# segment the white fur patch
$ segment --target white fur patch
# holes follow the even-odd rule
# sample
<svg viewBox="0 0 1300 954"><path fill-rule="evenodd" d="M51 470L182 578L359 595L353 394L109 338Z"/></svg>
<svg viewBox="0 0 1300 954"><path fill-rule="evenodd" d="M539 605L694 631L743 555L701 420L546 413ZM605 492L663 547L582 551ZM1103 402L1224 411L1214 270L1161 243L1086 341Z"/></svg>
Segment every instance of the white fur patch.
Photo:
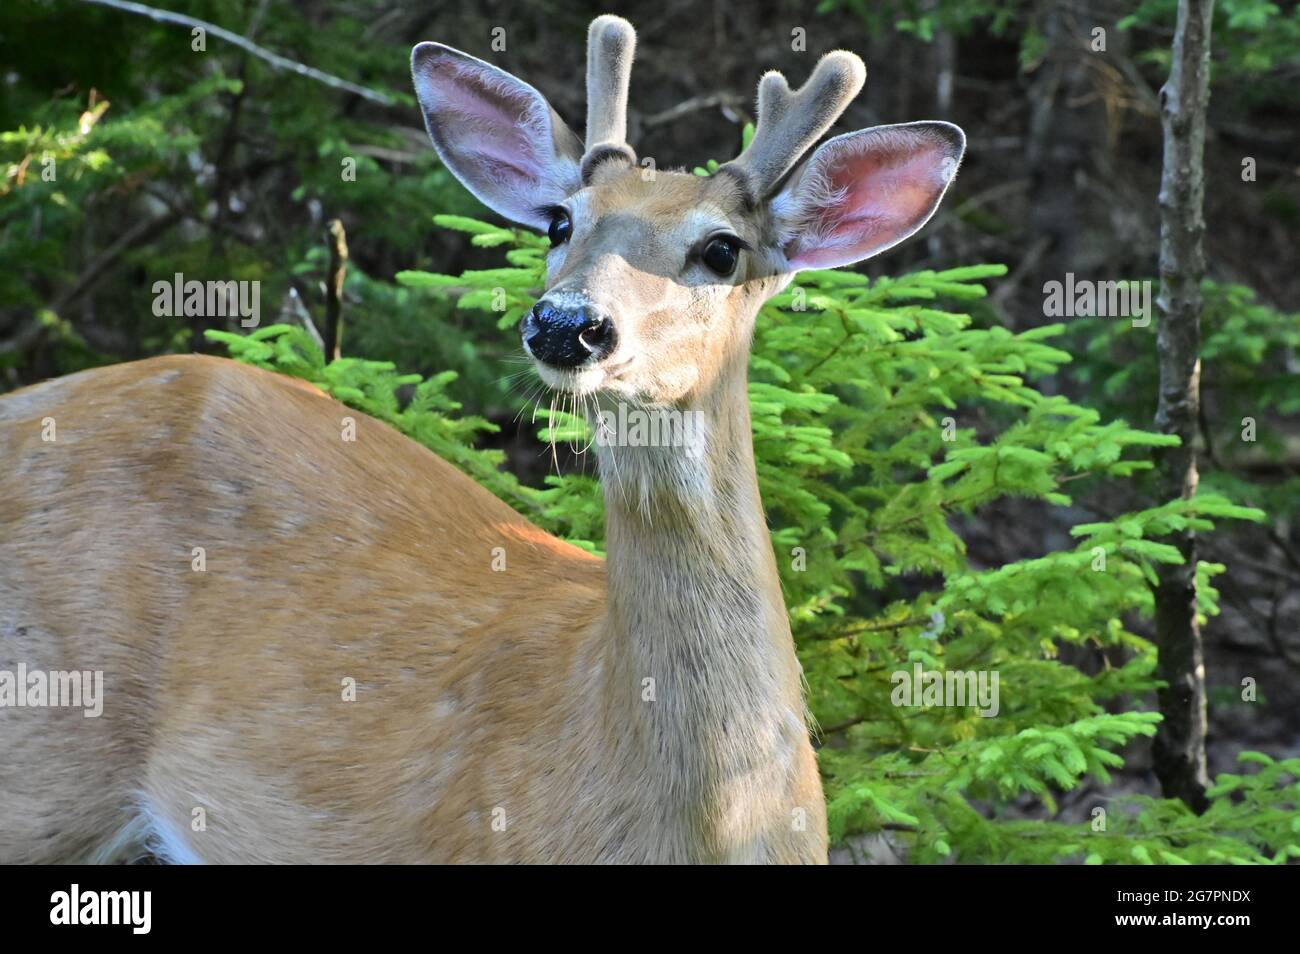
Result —
<svg viewBox="0 0 1300 954"><path fill-rule="evenodd" d="M122 826L80 860L85 864L97 865L131 863L140 861L151 855L166 864L203 864L202 860L181 833L156 811L146 797L141 796L133 812Z"/></svg>
<svg viewBox="0 0 1300 954"><path fill-rule="evenodd" d="M164 863L174 864L196 865L205 863L193 849L186 837L160 814L150 808L145 808L148 825L146 844L151 853Z"/></svg>

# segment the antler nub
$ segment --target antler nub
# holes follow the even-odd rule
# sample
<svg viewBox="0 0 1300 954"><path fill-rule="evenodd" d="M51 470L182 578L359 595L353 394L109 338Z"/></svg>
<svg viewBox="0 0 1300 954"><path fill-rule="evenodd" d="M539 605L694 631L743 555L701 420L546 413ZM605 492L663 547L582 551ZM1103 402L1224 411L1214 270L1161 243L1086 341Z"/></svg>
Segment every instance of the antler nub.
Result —
<svg viewBox="0 0 1300 954"><path fill-rule="evenodd" d="M612 149L625 152L634 164L635 155L626 143L628 90L636 40L635 31L628 21L614 15L601 15L591 22L588 37L587 81L587 123L583 169L588 169L587 158L598 159L600 154Z"/></svg>
<svg viewBox="0 0 1300 954"><path fill-rule="evenodd" d="M743 153L724 167L740 174L749 184L756 198L764 197L776 186L810 147L832 126L865 84L866 68L859 56L847 51L833 51L822 57L807 82L796 92L792 92L784 76L775 70L761 77L758 89L758 120L752 142Z"/></svg>

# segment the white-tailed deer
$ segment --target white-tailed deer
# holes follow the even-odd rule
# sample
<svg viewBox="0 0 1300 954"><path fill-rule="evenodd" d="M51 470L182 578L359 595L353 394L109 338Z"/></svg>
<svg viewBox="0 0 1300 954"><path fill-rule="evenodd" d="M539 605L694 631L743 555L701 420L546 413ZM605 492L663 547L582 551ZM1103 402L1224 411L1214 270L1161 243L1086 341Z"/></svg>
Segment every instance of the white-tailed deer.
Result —
<svg viewBox="0 0 1300 954"><path fill-rule="evenodd" d="M523 324L523 342L544 381L598 410L691 414L699 423L691 446L625 446L607 434L599 450L609 520L604 562L540 531L451 466L391 429L290 379L213 357L167 357L84 372L21 390L0 400L0 704L0 846L0 861L114 860L151 850L166 860L222 862L826 862L825 809L792 640L756 479L746 385L748 347L757 309L799 270L856 263L910 236L931 216L955 173L965 142L956 126L935 122L865 129L814 146L864 84L865 67L852 53L828 53L796 93L774 72L759 84L757 132L745 153L707 178L668 170L646 176L623 139L634 33L623 19L601 16L590 27L585 145L531 86L467 54L430 42L414 48L413 76L430 135L445 165L494 211L551 235L547 289ZM103 672L102 715L34 701L32 686L78 673Z"/></svg>

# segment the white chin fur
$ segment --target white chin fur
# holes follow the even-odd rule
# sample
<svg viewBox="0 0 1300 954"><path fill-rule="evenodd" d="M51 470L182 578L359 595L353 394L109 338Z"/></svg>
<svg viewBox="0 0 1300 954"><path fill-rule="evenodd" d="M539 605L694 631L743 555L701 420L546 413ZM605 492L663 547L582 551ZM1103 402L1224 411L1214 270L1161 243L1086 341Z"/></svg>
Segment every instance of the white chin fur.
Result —
<svg viewBox="0 0 1300 954"><path fill-rule="evenodd" d="M581 395L586 395L596 392L605 380L606 374L601 367L591 367L578 370L557 369L538 362L534 362L541 380L553 389Z"/></svg>

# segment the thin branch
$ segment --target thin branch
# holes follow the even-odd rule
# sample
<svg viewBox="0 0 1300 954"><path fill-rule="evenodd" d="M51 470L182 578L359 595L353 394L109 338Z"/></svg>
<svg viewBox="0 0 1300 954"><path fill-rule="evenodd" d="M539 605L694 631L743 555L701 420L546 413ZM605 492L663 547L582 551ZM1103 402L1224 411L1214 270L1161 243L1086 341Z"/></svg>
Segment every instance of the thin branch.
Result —
<svg viewBox="0 0 1300 954"><path fill-rule="evenodd" d="M182 215L173 210L156 218L141 221L124 232L110 245L91 260L72 285L59 294L45 309L62 318L71 305L86 292L131 248L156 238L182 219ZM0 342L0 354L18 352L30 347L51 327L44 323L39 312L30 316L22 328L11 337ZM84 329L77 330L85 337Z"/></svg>
<svg viewBox="0 0 1300 954"><path fill-rule="evenodd" d="M148 18L156 22L201 29L259 58L274 68L294 73L314 80L330 87L352 93L370 101L385 105L393 105L396 101L393 95L353 83L274 53L238 34L201 19L124 0L81 0L85 2Z"/></svg>
<svg viewBox="0 0 1300 954"><path fill-rule="evenodd" d="M144 244L159 236L182 219L181 215L171 210L156 218L142 220L120 234L116 240L92 259L73 285L54 300L49 306L49 310L59 314L97 282L107 269L118 261L125 252L137 245Z"/></svg>
<svg viewBox="0 0 1300 954"><path fill-rule="evenodd" d="M47 327L41 320L39 315L29 317L13 334L6 338L0 339L0 357L7 354L24 352L38 341L46 331Z"/></svg>
<svg viewBox="0 0 1300 954"><path fill-rule="evenodd" d="M745 118L740 106L745 100L733 93L721 92L693 97L667 109L644 118L642 125L646 128L652 128L672 122L692 112L717 107L734 114L733 119L740 120Z"/></svg>
<svg viewBox="0 0 1300 954"><path fill-rule="evenodd" d="M343 292L348 256L348 250L344 228L340 219L333 219L328 223L327 233L330 255L328 278L326 284L326 324L323 343L326 361L336 360L341 357L341 347L343 331L342 310Z"/></svg>
<svg viewBox="0 0 1300 954"><path fill-rule="evenodd" d="M278 318L281 323L297 323L303 327L321 349L322 353L327 353L324 340L317 328L302 300L302 296L295 285L291 284L282 301Z"/></svg>

